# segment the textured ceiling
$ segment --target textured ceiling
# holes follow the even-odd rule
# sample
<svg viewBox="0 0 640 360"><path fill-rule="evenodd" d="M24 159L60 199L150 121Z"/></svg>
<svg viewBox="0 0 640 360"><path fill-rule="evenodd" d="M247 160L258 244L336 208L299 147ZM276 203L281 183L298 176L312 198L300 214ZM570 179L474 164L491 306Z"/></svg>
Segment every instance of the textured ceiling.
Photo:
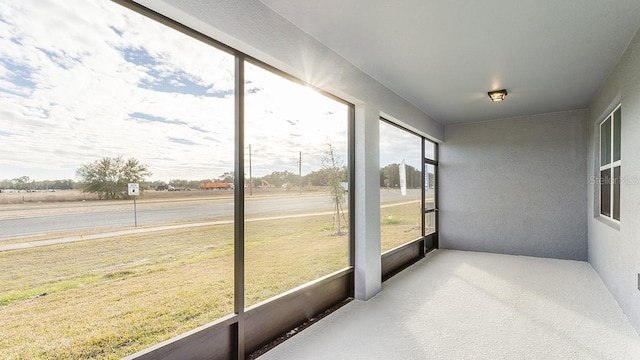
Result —
<svg viewBox="0 0 640 360"><path fill-rule="evenodd" d="M379 0L260 0L264 4L441 123L447 124L468 122L585 108L613 68L640 25L640 0L597 1L579 0L521 0L515 1L493 0L478 1L410 0L401 1ZM503 103L491 103L486 91L506 88L509 94Z"/></svg>

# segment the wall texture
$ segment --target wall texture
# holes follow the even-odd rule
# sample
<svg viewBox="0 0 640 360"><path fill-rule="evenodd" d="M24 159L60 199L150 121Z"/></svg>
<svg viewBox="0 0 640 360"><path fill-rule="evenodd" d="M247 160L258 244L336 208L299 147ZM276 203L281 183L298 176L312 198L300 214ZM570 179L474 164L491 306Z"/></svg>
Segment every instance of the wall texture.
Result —
<svg viewBox="0 0 640 360"><path fill-rule="evenodd" d="M442 248L580 260L587 260L586 192L587 188L586 152L587 148L587 110L578 110L566 112L520 117L445 127L445 142L440 147L440 244Z"/></svg>
<svg viewBox="0 0 640 360"><path fill-rule="evenodd" d="M602 220L598 217L599 210L597 204L599 189L590 181L588 192L588 231L589 261L598 273L634 326L640 334L640 293L638 289L640 268L640 30L631 42L608 79L592 102L589 109L589 133L588 174L595 177L598 172L596 165L598 158L597 146L598 124L617 103L622 103L621 168L622 181L621 186L621 220L618 226Z"/></svg>

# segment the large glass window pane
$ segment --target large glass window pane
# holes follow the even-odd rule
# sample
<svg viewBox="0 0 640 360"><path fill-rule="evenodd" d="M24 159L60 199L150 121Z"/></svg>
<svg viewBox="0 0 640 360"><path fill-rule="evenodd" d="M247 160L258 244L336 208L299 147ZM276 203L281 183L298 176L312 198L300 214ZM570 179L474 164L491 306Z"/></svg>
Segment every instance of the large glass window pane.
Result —
<svg viewBox="0 0 640 360"><path fill-rule="evenodd" d="M383 252L418 238L422 236L422 171L423 165L421 137L381 120L380 125L380 187L381 209L381 246Z"/></svg>
<svg viewBox="0 0 640 360"><path fill-rule="evenodd" d="M436 186L437 188L435 172L436 167L434 165L426 164L425 167L425 210L430 210L436 208L435 200Z"/></svg>
<svg viewBox="0 0 640 360"><path fill-rule="evenodd" d="M614 167L613 188L613 218L616 220L620 220L620 196L621 168L619 167Z"/></svg>
<svg viewBox="0 0 640 360"><path fill-rule="evenodd" d="M621 159L620 155L621 141L621 108L619 108L614 112L613 139L613 148L614 146L613 162Z"/></svg>
<svg viewBox="0 0 640 360"><path fill-rule="evenodd" d="M245 173L246 177L245 204L245 304L249 306L293 288L348 266L348 205L347 198L348 106L255 65L246 64L245 121Z"/></svg>
<svg viewBox="0 0 640 360"><path fill-rule="evenodd" d="M425 213L424 219L425 225L425 235L428 235L436 232L436 213L434 212L427 212L429 213Z"/></svg>
<svg viewBox="0 0 640 360"><path fill-rule="evenodd" d="M611 216L611 169L607 169L600 172L600 180L601 184L600 187L600 213L606 216Z"/></svg>
<svg viewBox="0 0 640 360"><path fill-rule="evenodd" d="M437 160L436 157L436 144L430 141L425 139L424 141L425 149L425 158L428 159L433 160Z"/></svg>
<svg viewBox="0 0 640 360"><path fill-rule="evenodd" d="M32 2L4 2L0 22L0 137L2 142L0 207L3 216L0 222L0 358L56 358L65 359L120 358L217 319L233 312L233 191L201 191L202 183L224 183L225 190L233 179L233 57L109 1L40 1ZM128 183L138 183L140 194L135 198L128 195Z"/></svg>
<svg viewBox="0 0 640 360"><path fill-rule="evenodd" d="M605 165L611 163L611 116L601 124L600 135L600 146L601 150L600 165Z"/></svg>

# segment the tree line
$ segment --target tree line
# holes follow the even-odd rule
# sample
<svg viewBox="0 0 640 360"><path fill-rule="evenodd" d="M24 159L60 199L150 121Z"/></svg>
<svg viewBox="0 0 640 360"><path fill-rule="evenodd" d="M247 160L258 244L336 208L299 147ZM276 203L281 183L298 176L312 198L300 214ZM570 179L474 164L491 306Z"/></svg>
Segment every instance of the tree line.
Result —
<svg viewBox="0 0 640 360"><path fill-rule="evenodd" d="M269 184L270 187L281 188L293 188L298 187L301 182L303 187L312 186L328 186L333 178L337 178L341 182L347 182L347 170L344 166L339 168L337 172L333 169L326 168L311 172L309 174L302 176L302 183L299 175L290 171L275 171L269 174L262 176L250 178L246 177L244 182L246 186L259 187L263 184ZM198 180L180 179L173 179L167 182L163 181L151 181L147 183L147 189L153 189L169 185L177 189L198 189L201 183L214 182L233 183L235 178L234 172L226 172L217 177L207 178Z"/></svg>
<svg viewBox="0 0 640 360"><path fill-rule="evenodd" d="M380 187L391 188L400 188L400 177L399 170L400 164L392 163L380 169ZM406 164L405 166L406 178L406 186L409 188L418 188L422 186L422 171L410 165Z"/></svg>
<svg viewBox="0 0 640 360"><path fill-rule="evenodd" d="M0 180L0 189L6 189L30 191L49 190L67 190L76 188L77 183L70 179L58 180L33 180L28 176L22 176L17 178Z"/></svg>
<svg viewBox="0 0 640 360"><path fill-rule="evenodd" d="M145 181L152 173L147 165L141 163L135 158L124 159L123 157L105 157L83 165L75 172L79 182L70 179L58 180L33 180L26 176L10 179L0 180L0 189L10 189L27 191L80 189L85 192L97 193L100 199L110 199L127 198L127 184L133 182L141 184L141 192L151 189L158 189L170 185L176 189L199 189L201 183L214 182L234 183L234 172L226 172L216 177L197 180L179 179L173 179L167 182L163 181ZM303 176L289 171L276 171L260 177L245 178L245 186L259 187L266 183L270 187L290 189L299 188L301 183L303 187L320 186L337 187L348 180L347 166L332 164L332 166L324 166ZM380 168L380 187L398 188L400 183L399 170L399 164L393 163ZM406 164L407 187L412 188L420 187L422 183L422 171Z"/></svg>

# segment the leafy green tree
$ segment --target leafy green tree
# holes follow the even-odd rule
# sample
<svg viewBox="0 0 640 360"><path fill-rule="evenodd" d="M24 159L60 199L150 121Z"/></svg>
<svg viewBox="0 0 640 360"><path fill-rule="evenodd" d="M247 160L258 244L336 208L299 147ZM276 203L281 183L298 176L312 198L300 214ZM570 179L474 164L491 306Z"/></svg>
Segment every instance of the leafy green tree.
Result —
<svg viewBox="0 0 640 360"><path fill-rule="evenodd" d="M185 179L171 179L168 184L175 188L177 190L184 190L189 188L189 180Z"/></svg>
<svg viewBox="0 0 640 360"><path fill-rule="evenodd" d="M59 180L45 181L48 185L49 186L45 186L51 189L64 190L73 189L74 183L74 181L70 179L66 179L64 180Z"/></svg>
<svg viewBox="0 0 640 360"><path fill-rule="evenodd" d="M381 186L386 187L398 187L400 183L399 178L399 165L395 163L386 166L381 169Z"/></svg>
<svg viewBox="0 0 640 360"><path fill-rule="evenodd" d="M339 176L342 182L347 182L347 170L346 166L341 166L339 170L339 174L336 174L335 169L325 168L315 171L311 172L303 177L303 182L308 183L314 186L327 186L330 184L332 177Z"/></svg>
<svg viewBox="0 0 640 360"><path fill-rule="evenodd" d="M167 184L165 181L159 180L155 180L153 181L149 181L145 183L145 187L148 189L156 189L161 188L159 189L165 188L166 190Z"/></svg>
<svg viewBox="0 0 640 360"><path fill-rule="evenodd" d="M13 189L24 190L29 190L32 188L32 184L30 179L29 176L21 176L21 177L10 180L12 181L14 185Z"/></svg>
<svg viewBox="0 0 640 360"><path fill-rule="evenodd" d="M283 171L276 171L257 179L266 181L270 184L277 188L281 188L285 184L299 184L299 178L298 174L293 173L287 170Z"/></svg>
<svg viewBox="0 0 640 360"><path fill-rule="evenodd" d="M120 156L115 158L106 157L87 164L83 165L77 170L76 174L83 184L82 190L85 192L97 193L100 199L109 199L128 198L127 191L128 193L127 183L140 183L144 182L144 178L151 175L147 165L141 164L136 158L130 158L125 160ZM139 189L142 193L143 188Z"/></svg>
<svg viewBox="0 0 640 360"><path fill-rule="evenodd" d="M399 168L400 164L392 163L380 169L380 186L383 187L394 188L398 188L400 185ZM422 174L420 170L415 168L412 166L407 164L405 170L406 168L406 179L408 188L419 188L421 185L421 178Z"/></svg>
<svg viewBox="0 0 640 360"><path fill-rule="evenodd" d="M219 182L232 183L234 182L234 173L233 171L231 172L226 172L221 175L217 178L216 178L215 182Z"/></svg>

